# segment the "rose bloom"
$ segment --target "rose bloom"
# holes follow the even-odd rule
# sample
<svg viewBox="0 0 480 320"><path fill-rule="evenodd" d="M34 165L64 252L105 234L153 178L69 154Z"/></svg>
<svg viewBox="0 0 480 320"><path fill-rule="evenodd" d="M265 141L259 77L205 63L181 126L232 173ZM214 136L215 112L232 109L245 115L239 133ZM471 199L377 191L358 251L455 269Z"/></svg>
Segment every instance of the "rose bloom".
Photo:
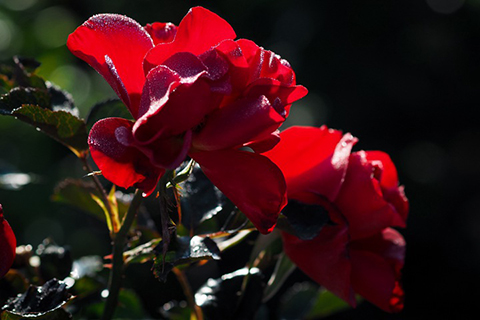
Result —
<svg viewBox="0 0 480 320"><path fill-rule="evenodd" d="M135 121L118 118L107 118L97 122L91 129L88 141L92 157L106 178L117 185L126 188L134 186L143 190L147 195L152 193L166 169L174 169L189 156L197 162L207 176L255 225L263 234L272 231L281 208L286 204L286 186L280 170L267 158L259 154L273 147L279 140L277 129L288 116L291 103L303 97L308 91L295 83L295 75L288 62L248 40L242 39L234 41L236 34L227 22L215 14L201 7L195 7L190 10L177 27L171 23L153 23L143 27L129 17L113 14L94 15L68 37L67 46L78 57L86 61L104 77L127 107ZM244 147L254 151L249 153Z"/></svg>
<svg viewBox="0 0 480 320"><path fill-rule="evenodd" d="M0 203L0 278L4 276L10 268L12 264L15 257L16 243L16 239L14 234L9 224L4 218L3 213L3 208Z"/></svg>
<svg viewBox="0 0 480 320"><path fill-rule="evenodd" d="M285 252L296 265L311 278L355 307L355 294L359 294L367 300L388 312L397 312L402 310L404 293L400 284L400 273L404 263L405 242L402 236L390 227L405 227L408 210L408 201L404 194L403 187L399 186L396 168L387 154L379 151L362 151L351 153L351 149L358 140L350 134L343 135L340 131L329 129L324 126L320 128L306 127L292 127L281 133L281 141L276 147L265 154L281 169L286 179L288 199L306 204L319 206L318 215L322 208L327 211L331 222L325 225L316 237L310 240L302 240L291 234L282 231L282 236Z"/></svg>

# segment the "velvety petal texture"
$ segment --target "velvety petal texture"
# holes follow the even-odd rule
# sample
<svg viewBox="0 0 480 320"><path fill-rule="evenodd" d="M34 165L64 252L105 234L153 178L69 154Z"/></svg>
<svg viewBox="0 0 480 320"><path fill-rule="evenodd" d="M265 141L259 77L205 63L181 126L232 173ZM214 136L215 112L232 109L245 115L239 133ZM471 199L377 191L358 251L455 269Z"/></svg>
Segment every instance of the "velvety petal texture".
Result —
<svg viewBox="0 0 480 320"><path fill-rule="evenodd" d="M302 85L296 85L294 72L288 63L277 55L260 47L250 40L234 40L236 35L232 27L216 14L202 7L193 7L177 26L172 23L154 22L143 27L132 19L118 15L106 14L92 17L69 36L68 47L77 56L92 65L108 82L131 111L134 121L116 118L103 119L93 126L89 136L90 151L95 162L107 179L119 186L140 188L147 194L151 194L166 169L174 169L189 156L198 161L207 175L264 234L274 229L278 215L286 202L286 185L281 171L268 159L259 154L271 149L279 140L277 129L285 121L292 103L306 95L307 91Z"/></svg>
<svg viewBox="0 0 480 320"><path fill-rule="evenodd" d="M285 181L281 172L269 159L261 155L250 152L231 149L220 150L220 151L191 153L191 157L198 162L206 176L247 216L261 233L268 233L272 231L276 224L279 213L287 203Z"/></svg>
<svg viewBox="0 0 480 320"><path fill-rule="evenodd" d="M142 26L132 19L118 14L100 14L92 17L79 27L68 37L67 46L73 54L87 62L104 77L127 106L134 117L136 116L145 78L142 65L145 54L154 46L152 39Z"/></svg>
<svg viewBox="0 0 480 320"><path fill-rule="evenodd" d="M355 305L354 293L358 294L387 312L399 312L403 307L403 292L400 281L401 272L405 255L405 242L402 236L390 227L405 227L408 210L408 202L403 191L403 187L399 186L397 172L389 156L381 151L362 151L351 153L351 148L358 140L352 136L324 127L319 128L301 127L289 128L280 134L281 141L271 150L265 153L282 171L286 179L288 199L294 199L303 203L320 205L328 211L330 218L336 223L324 226L317 238L307 241L301 240L293 235L283 233L284 250L296 265L313 279L352 305ZM339 214L344 219L344 223L337 219Z"/></svg>
<svg viewBox="0 0 480 320"><path fill-rule="evenodd" d="M0 278L4 276L11 267L15 257L16 245L16 239L14 234L9 224L5 219L3 213L3 208L0 203Z"/></svg>

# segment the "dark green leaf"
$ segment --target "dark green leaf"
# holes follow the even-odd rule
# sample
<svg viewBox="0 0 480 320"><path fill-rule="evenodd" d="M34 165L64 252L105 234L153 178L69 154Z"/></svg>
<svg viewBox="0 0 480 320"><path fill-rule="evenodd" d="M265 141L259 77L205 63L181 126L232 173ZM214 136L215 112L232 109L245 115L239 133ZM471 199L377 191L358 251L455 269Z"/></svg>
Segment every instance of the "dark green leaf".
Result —
<svg viewBox="0 0 480 320"><path fill-rule="evenodd" d="M178 237L172 239L165 257L161 253L163 244L161 241L156 249L157 251L154 263L153 271L155 276L164 282L169 271L174 267L183 264L187 264L202 260L209 260L213 259L218 260L220 257L220 252L215 242L207 237L205 238L197 236L192 237L194 238L184 237Z"/></svg>
<svg viewBox="0 0 480 320"><path fill-rule="evenodd" d="M264 292L263 302L267 301L275 295L285 282L291 273L295 270L296 266L288 257L285 253L282 253L276 263L274 271L269 280L266 288Z"/></svg>
<svg viewBox="0 0 480 320"><path fill-rule="evenodd" d="M126 119L133 120L132 116L123 102L117 99L111 99L106 101L98 103L92 107L86 121L89 130L93 125L93 124L99 120L110 117L117 117Z"/></svg>
<svg viewBox="0 0 480 320"><path fill-rule="evenodd" d="M315 301L318 291L318 287L308 282L302 283L297 283L287 291L284 295L281 300L281 304L280 311L281 319L289 320L304 319L306 314L311 308Z"/></svg>
<svg viewBox="0 0 480 320"><path fill-rule="evenodd" d="M182 223L187 229L194 230L204 221L211 218L222 210L223 207L226 202L226 198L210 181L205 175L198 165L195 166L192 173L186 181L180 184L181 190Z"/></svg>
<svg viewBox="0 0 480 320"><path fill-rule="evenodd" d="M307 204L294 200L289 200L288 205L283 209L282 213L287 219L289 225L297 237L303 240L311 240L317 236L325 225L331 223L328 212L323 206Z"/></svg>
<svg viewBox="0 0 480 320"><path fill-rule="evenodd" d="M67 179L59 183L56 187L51 200L61 203L68 204L85 211L91 214L100 220L105 221L105 215L103 210L98 203L92 198L92 194L98 198L102 197L101 196L93 184L82 180Z"/></svg>
<svg viewBox="0 0 480 320"><path fill-rule="evenodd" d="M87 141L87 136L85 122L77 117L68 112L62 111L53 111L42 108L36 105L25 105L15 110L14 110L12 114L21 120L34 126L71 149L76 155L80 157L85 153L88 148Z"/></svg>
<svg viewBox="0 0 480 320"><path fill-rule="evenodd" d="M195 294L195 298L196 304L200 306L207 318L212 320L221 319L253 319L255 314L261 303L264 285L262 276L259 269L255 268L250 269L244 268L231 273L223 275L220 279L209 279L206 284L199 289ZM245 277L248 273L249 281L241 301L239 301L239 292Z"/></svg>
<svg viewBox="0 0 480 320"><path fill-rule="evenodd" d="M8 94L5 94L0 97L0 114L7 115L12 115L15 110L20 108L25 105L34 105L43 108L49 109L50 105L50 97L47 91L43 89L34 88L26 87L15 87L10 90Z"/></svg>
<svg viewBox="0 0 480 320"><path fill-rule="evenodd" d="M79 110L75 107L74 103L73 98L70 93L51 83L47 81L46 83L48 92L50 96L51 105L50 106L52 111L60 111L60 110L68 112L77 117L79 116Z"/></svg>
<svg viewBox="0 0 480 320"><path fill-rule="evenodd" d="M144 319L148 317L144 310L140 299L134 291L125 289L122 289L119 294L118 303L118 307L116 308L114 318L117 319Z"/></svg>
<svg viewBox="0 0 480 320"><path fill-rule="evenodd" d="M349 304L343 300L327 290L322 288L318 292L318 294L312 308L310 310L306 316L306 319L315 319L328 316L346 309L351 308Z"/></svg>
<svg viewBox="0 0 480 320"><path fill-rule="evenodd" d="M7 319L20 319L24 317L46 320L56 320L71 319L71 315L61 308L62 306L71 299L71 295L67 291L65 282L53 279L45 283L42 287L32 286L23 294L9 300L3 307L2 320Z"/></svg>

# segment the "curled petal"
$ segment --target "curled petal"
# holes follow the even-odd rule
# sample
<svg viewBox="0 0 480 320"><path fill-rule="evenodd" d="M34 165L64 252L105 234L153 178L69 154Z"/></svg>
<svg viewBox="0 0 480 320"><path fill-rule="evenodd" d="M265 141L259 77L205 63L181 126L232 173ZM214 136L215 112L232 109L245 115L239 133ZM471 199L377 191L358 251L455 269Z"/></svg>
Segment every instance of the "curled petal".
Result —
<svg viewBox="0 0 480 320"><path fill-rule="evenodd" d="M285 182L280 170L267 158L255 153L231 149L227 150L191 153L190 155L194 160L198 162L206 176L245 214L260 232L265 234L271 232L275 226L280 212L286 204L286 187Z"/></svg>
<svg viewBox="0 0 480 320"><path fill-rule="evenodd" d="M380 233L369 238L351 242L350 253L352 264L352 285L355 291L361 295L367 300L388 312L400 312L403 308L403 300L404 294L400 284L400 273L404 263L405 249L405 242L402 236L393 229L387 228Z"/></svg>
<svg viewBox="0 0 480 320"><path fill-rule="evenodd" d="M226 21L207 9L200 7L193 7L187 14L179 24L175 38L172 42L158 45L148 53L145 58L144 67L145 73L156 66L163 64L163 62L176 52L189 52L195 55L199 55L213 47L225 39L234 39L236 35L231 26Z"/></svg>
<svg viewBox="0 0 480 320"><path fill-rule="evenodd" d="M173 61L171 65L183 74L177 72L166 66L158 66L149 73L142 96L140 112L141 116L135 124L133 132L138 142L142 144L149 144L160 138L165 138L181 134L197 126L210 111L217 106L215 95L211 90L206 80L199 78L207 72L201 62L194 56L184 52L181 56L188 56L191 60L185 59L183 66L179 61ZM182 69L186 63L190 63L191 68Z"/></svg>
<svg viewBox="0 0 480 320"><path fill-rule="evenodd" d="M149 34L152 38L155 45L162 43L167 43L172 42L176 34L177 28L173 23L167 23L155 22L151 24L147 24L144 28Z"/></svg>
<svg viewBox="0 0 480 320"><path fill-rule="evenodd" d="M352 239L356 239L369 237L380 232L387 227L394 226L405 227L405 221L401 215L397 212L395 207L386 200L383 196L379 181L375 176L376 169L374 162L369 162L366 158L365 152L357 152L350 155L348 168L343 185L335 202L340 210L350 223L350 232Z"/></svg>
<svg viewBox="0 0 480 320"><path fill-rule="evenodd" d="M79 27L68 37L67 46L73 54L87 62L103 76L127 106L134 117L136 117L140 97L145 79L142 66L144 56L153 46L153 42L149 34L133 19L118 14L100 14L92 17Z"/></svg>
<svg viewBox="0 0 480 320"><path fill-rule="evenodd" d="M269 134L264 138L263 137L257 140L250 143L245 144L245 147L249 147L257 153L263 153L271 149L280 142L280 134L279 130L277 130L273 132Z"/></svg>
<svg viewBox="0 0 480 320"><path fill-rule="evenodd" d="M8 222L4 219L2 206L0 203L0 278L4 276L11 267L15 257L16 245L16 239L14 234Z"/></svg>
<svg viewBox="0 0 480 320"><path fill-rule="evenodd" d="M378 165L381 169L380 185L384 198L393 205L404 221L406 221L409 209L409 202L405 195L403 186L399 186L397 171L389 155L380 151L366 151L365 153L367 160Z"/></svg>
<svg viewBox="0 0 480 320"><path fill-rule="evenodd" d="M309 92L306 88L300 85L294 86L283 85L280 81L266 78L260 78L251 83L246 91L245 96L250 97L254 97L264 95L269 99L276 110L281 114L286 117L288 116L290 107L292 103L304 97Z"/></svg>
<svg viewBox="0 0 480 320"><path fill-rule="evenodd" d="M275 110L268 99L264 96L240 99L210 114L201 130L193 137L193 147L199 150L217 150L240 146L246 143L274 132L286 119Z"/></svg>
<svg viewBox="0 0 480 320"><path fill-rule="evenodd" d="M165 169L154 166L146 155L133 146L134 140L131 132L133 124L131 121L119 118L107 118L97 122L92 128L89 135L88 142L92 157L106 179L119 186L124 188L135 187L142 189L147 195L153 192L159 179L163 174Z"/></svg>
<svg viewBox="0 0 480 320"><path fill-rule="evenodd" d="M308 192L323 196L332 201L336 198L344 180L347 169L351 149L358 140L349 134L342 135L341 131L330 129L323 125L321 128L307 127L292 127L287 129L280 134L282 140L271 150L264 154L278 165L285 177L287 183L289 196L294 196L299 193Z"/></svg>

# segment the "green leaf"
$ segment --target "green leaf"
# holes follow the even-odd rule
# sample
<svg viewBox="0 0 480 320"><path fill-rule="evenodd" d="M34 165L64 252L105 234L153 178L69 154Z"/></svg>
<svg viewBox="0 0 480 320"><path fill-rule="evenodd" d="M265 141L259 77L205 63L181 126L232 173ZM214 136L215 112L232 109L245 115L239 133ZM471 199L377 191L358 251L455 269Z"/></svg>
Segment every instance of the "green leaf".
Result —
<svg viewBox="0 0 480 320"><path fill-rule="evenodd" d="M304 282L302 283L298 283L291 287L282 297L280 304L280 308L279 312L281 319L290 320L303 319L307 313L312 307L315 301L317 294L318 290L318 286L312 284L308 282Z"/></svg>
<svg viewBox="0 0 480 320"><path fill-rule="evenodd" d="M220 259L220 252L217 246L213 240L207 237L194 236L193 238L185 237L178 237L172 239L165 257L161 254L163 242L160 242L156 249L157 253L154 262L153 271L155 276L161 280L165 280L169 272L173 267L184 264L187 264L202 260Z"/></svg>
<svg viewBox="0 0 480 320"><path fill-rule="evenodd" d="M13 116L35 127L55 139L69 148L79 157L84 157L88 149L87 140L86 124L84 120L77 117L79 113L70 94L35 74L35 70L40 66L38 62L32 59L14 57L15 64L13 67L7 66L0 66L0 83L3 93L0 98L0 115L6 115Z"/></svg>
<svg viewBox="0 0 480 320"><path fill-rule="evenodd" d="M135 292L131 290L126 289L122 289L119 293L118 301L118 305L115 311L114 319L147 319L147 314L143 308L141 300Z"/></svg>
<svg viewBox="0 0 480 320"><path fill-rule="evenodd" d="M30 124L66 146L79 157L83 157L88 149L85 122L77 117L66 111L53 111L40 107L37 105L25 105L12 111L12 115L25 122Z"/></svg>
<svg viewBox="0 0 480 320"><path fill-rule="evenodd" d="M323 288L321 288L312 307L306 316L306 319L316 319L320 317L325 317L344 310L351 308L349 304L343 300L327 290Z"/></svg>
<svg viewBox="0 0 480 320"><path fill-rule="evenodd" d="M153 260L156 256L155 248L160 244L161 238L155 239L146 243L145 243L125 252L124 253L125 264L134 263L142 263Z"/></svg>
<svg viewBox="0 0 480 320"><path fill-rule="evenodd" d="M100 198L100 195L93 183L90 183L83 180L78 180L68 179L61 182L56 186L52 199L53 201L70 205L80 209L91 214L95 217L105 222L105 214L102 208L94 198L95 197Z"/></svg>
<svg viewBox="0 0 480 320"><path fill-rule="evenodd" d="M3 311L1 318L3 320L9 319L14 320L26 318L31 318L45 320L59 320L72 319L71 315L62 308L72 297L67 291L65 282L53 279L45 283L42 287L30 286L25 293L14 298L9 299L2 309Z"/></svg>
<svg viewBox="0 0 480 320"><path fill-rule="evenodd" d="M101 102L93 106L91 109L86 122L88 130L94 125L94 123L102 119L110 117L117 117L126 119L133 120L132 116L123 102L117 99L109 99L109 100Z"/></svg>
<svg viewBox="0 0 480 320"><path fill-rule="evenodd" d="M243 268L225 275L217 279L209 279L195 294L195 300L197 305L201 307L207 319L253 319L256 312L260 306L263 292L263 276L258 268ZM245 290L245 294L241 297L237 294L241 288L246 276L248 276L250 280Z"/></svg>
<svg viewBox="0 0 480 320"><path fill-rule="evenodd" d="M268 301L271 298L276 294L285 282L291 273L295 270L296 266L289 258L285 253L282 253L277 261L274 271L269 280L266 288L264 292L263 301L264 302Z"/></svg>
<svg viewBox="0 0 480 320"><path fill-rule="evenodd" d="M40 259L39 273L44 280L55 278L63 279L69 275L72 270L72 266L73 262L71 256L69 247L64 247L58 246L51 238L47 238L37 247L36 253Z"/></svg>

